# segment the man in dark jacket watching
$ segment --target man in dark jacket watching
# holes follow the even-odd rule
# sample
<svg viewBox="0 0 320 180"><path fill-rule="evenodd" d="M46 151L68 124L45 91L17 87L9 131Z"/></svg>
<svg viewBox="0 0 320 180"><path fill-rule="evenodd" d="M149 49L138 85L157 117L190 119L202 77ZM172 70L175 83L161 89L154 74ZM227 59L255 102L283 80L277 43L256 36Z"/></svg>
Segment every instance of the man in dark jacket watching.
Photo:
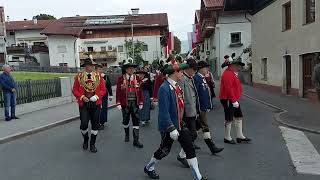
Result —
<svg viewBox="0 0 320 180"><path fill-rule="evenodd" d="M5 120L8 121L12 120L13 119L20 119L15 116L16 97L16 83L11 75L11 68L9 65L5 65L1 68L3 69L3 73L0 76L0 83L2 88L4 100L5 112ZM8 107L11 107L11 115L10 117L9 110L10 108Z"/></svg>
<svg viewBox="0 0 320 180"><path fill-rule="evenodd" d="M318 102L320 102L320 62L318 62L314 68L313 75L312 80L313 78L313 82L315 86L317 92L318 98Z"/></svg>

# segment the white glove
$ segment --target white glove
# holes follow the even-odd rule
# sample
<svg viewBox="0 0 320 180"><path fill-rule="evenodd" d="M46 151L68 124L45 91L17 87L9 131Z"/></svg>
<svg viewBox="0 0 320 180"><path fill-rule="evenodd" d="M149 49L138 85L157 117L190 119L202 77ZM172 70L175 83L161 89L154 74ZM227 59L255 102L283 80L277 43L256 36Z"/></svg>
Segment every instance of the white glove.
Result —
<svg viewBox="0 0 320 180"><path fill-rule="evenodd" d="M96 95L94 97L93 95L90 99L91 102L96 102L98 99Z"/></svg>
<svg viewBox="0 0 320 180"><path fill-rule="evenodd" d="M140 111L143 107L143 105L139 105L139 106Z"/></svg>
<svg viewBox="0 0 320 180"><path fill-rule="evenodd" d="M153 101L153 105L156 106L158 106L158 101Z"/></svg>
<svg viewBox="0 0 320 180"><path fill-rule="evenodd" d="M122 106L120 105L118 105L117 108L118 110L122 110Z"/></svg>
<svg viewBox="0 0 320 180"><path fill-rule="evenodd" d="M170 132L170 135L171 139L175 140L174 141L178 140L179 134L179 132L175 129L174 131Z"/></svg>
<svg viewBox="0 0 320 180"><path fill-rule="evenodd" d="M105 74L103 73L100 74L102 75L100 76L105 77Z"/></svg>
<svg viewBox="0 0 320 180"><path fill-rule="evenodd" d="M233 103L232 104L234 108L239 108L239 106L240 106L238 102L237 101Z"/></svg>

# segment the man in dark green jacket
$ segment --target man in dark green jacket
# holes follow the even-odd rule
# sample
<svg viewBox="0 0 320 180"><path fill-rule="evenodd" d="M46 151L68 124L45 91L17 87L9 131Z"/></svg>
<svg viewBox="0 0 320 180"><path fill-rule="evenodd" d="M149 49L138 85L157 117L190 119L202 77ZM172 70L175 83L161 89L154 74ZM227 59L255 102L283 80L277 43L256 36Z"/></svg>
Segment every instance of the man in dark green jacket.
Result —
<svg viewBox="0 0 320 180"><path fill-rule="evenodd" d="M320 101L320 63L318 63L315 67L313 73L313 78L312 76L313 82L314 84L317 92L318 98L319 103Z"/></svg>

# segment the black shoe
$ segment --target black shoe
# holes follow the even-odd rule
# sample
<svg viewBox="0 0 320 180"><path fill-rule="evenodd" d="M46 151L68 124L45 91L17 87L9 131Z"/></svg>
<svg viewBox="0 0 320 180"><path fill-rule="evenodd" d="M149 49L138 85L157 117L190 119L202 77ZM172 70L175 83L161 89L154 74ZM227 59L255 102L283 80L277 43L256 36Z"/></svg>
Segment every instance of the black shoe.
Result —
<svg viewBox="0 0 320 180"><path fill-rule="evenodd" d="M13 119L21 119L19 118L15 116L14 116L10 118Z"/></svg>
<svg viewBox="0 0 320 180"><path fill-rule="evenodd" d="M90 145L90 152L95 153L97 153L97 147L96 149L95 145Z"/></svg>
<svg viewBox="0 0 320 180"><path fill-rule="evenodd" d="M201 180L208 180L208 178L206 177L202 177Z"/></svg>
<svg viewBox="0 0 320 180"><path fill-rule="evenodd" d="M5 121L11 121L13 119L9 118L5 118Z"/></svg>
<svg viewBox="0 0 320 180"><path fill-rule="evenodd" d="M240 139L242 138L237 138L237 143L250 143L252 140L250 138Z"/></svg>
<svg viewBox="0 0 320 180"><path fill-rule="evenodd" d="M178 154L177 159L180 163L181 161L181 163L185 168L189 168L190 167L186 159L187 158L181 158Z"/></svg>
<svg viewBox="0 0 320 180"><path fill-rule="evenodd" d="M83 140L83 147L82 145L83 149L83 150L87 150L89 145L88 140L89 142L89 138L88 131L86 134L82 134L84 142Z"/></svg>
<svg viewBox="0 0 320 180"><path fill-rule="evenodd" d="M144 169L145 174L147 174L150 179L159 179L159 175L153 170L154 171L148 171L146 167Z"/></svg>
<svg viewBox="0 0 320 180"><path fill-rule="evenodd" d="M130 141L129 134L129 128L124 128L125 132L125 142L129 142Z"/></svg>
<svg viewBox="0 0 320 180"><path fill-rule="evenodd" d="M104 130L105 128L105 127L102 123L99 127L99 130Z"/></svg>
<svg viewBox="0 0 320 180"><path fill-rule="evenodd" d="M236 143L233 139L231 140L224 139L224 143L229 144L236 144Z"/></svg>
<svg viewBox="0 0 320 180"><path fill-rule="evenodd" d="M206 143L210 150L213 155L219 153L224 150L224 148L220 148L216 147L217 146L213 143L212 139L205 139L205 143Z"/></svg>
<svg viewBox="0 0 320 180"><path fill-rule="evenodd" d="M201 149L198 145L194 144L192 145L194 145L194 149L199 150Z"/></svg>

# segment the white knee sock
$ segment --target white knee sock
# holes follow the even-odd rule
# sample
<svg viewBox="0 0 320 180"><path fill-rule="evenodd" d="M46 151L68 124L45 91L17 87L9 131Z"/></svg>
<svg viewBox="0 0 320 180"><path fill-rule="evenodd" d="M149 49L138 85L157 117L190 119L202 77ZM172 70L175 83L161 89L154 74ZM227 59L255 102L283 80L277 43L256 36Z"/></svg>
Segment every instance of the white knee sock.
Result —
<svg viewBox="0 0 320 180"><path fill-rule="evenodd" d="M203 138L206 139L212 139L210 132L204 132L203 134Z"/></svg>
<svg viewBox="0 0 320 180"><path fill-rule="evenodd" d="M181 149L181 150L179 154L179 157L182 158L186 158L186 154L182 148Z"/></svg>
<svg viewBox="0 0 320 180"><path fill-rule="evenodd" d="M242 120L241 119L237 119L234 121L236 130L237 138L245 139L246 138L243 134L242 127Z"/></svg>
<svg viewBox="0 0 320 180"><path fill-rule="evenodd" d="M230 122L225 122L225 139L231 141L232 140L231 133L232 123Z"/></svg>
<svg viewBox="0 0 320 180"><path fill-rule="evenodd" d="M160 161L155 158L153 156L148 164L147 163L146 169L149 171L153 171L155 169L155 165Z"/></svg>
<svg viewBox="0 0 320 180"><path fill-rule="evenodd" d="M195 180L201 180L202 178L202 176L199 169L197 158L195 157L196 158L188 159L187 160L187 161L192 171L192 174Z"/></svg>

